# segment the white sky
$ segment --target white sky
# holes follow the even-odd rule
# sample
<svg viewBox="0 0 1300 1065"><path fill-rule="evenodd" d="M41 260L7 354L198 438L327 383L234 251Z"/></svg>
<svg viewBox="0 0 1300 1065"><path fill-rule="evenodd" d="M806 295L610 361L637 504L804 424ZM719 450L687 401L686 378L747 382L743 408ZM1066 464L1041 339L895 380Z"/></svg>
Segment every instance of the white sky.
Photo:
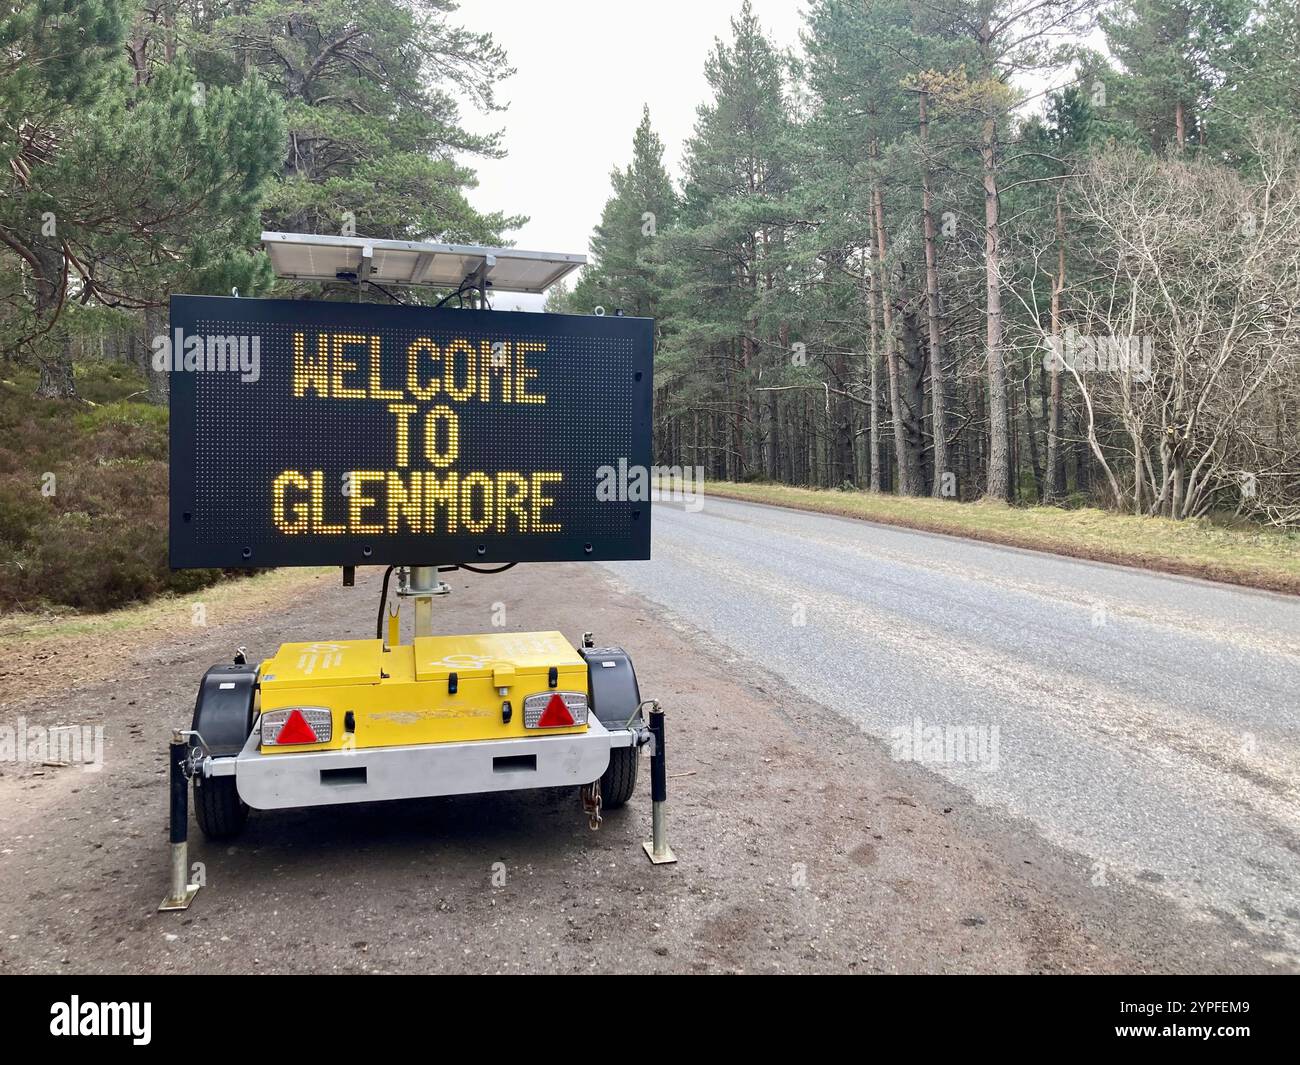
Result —
<svg viewBox="0 0 1300 1065"><path fill-rule="evenodd" d="M683 144L692 133L697 105L709 97L702 68L716 38L730 39L729 20L740 9L741 0L500 0L466 0L453 19L470 29L491 32L518 72L500 86L499 97L509 110L486 118L466 109L466 124L475 131L504 127L508 156L502 160L466 160L477 170L481 185L469 195L476 208L526 214L531 220L513 235L515 244L523 249L587 254L589 237L610 192L609 172L630 161L632 138L644 104L649 104L652 123L665 145L665 162L675 182ZM751 0L766 33L782 47L797 48L803 5L799 0ZM493 302L498 309L539 308L542 299L501 294Z"/></svg>

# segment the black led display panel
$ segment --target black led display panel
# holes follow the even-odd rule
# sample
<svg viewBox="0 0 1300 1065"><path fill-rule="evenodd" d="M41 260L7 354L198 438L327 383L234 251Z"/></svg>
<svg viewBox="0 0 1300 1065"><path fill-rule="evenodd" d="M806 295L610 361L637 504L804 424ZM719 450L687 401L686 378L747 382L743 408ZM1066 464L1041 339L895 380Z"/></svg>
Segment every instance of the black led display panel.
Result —
<svg viewBox="0 0 1300 1065"><path fill-rule="evenodd" d="M355 303L174 296L169 337L155 340L154 359L170 368L170 561L173 568L641 559L650 555L650 504L635 487L650 465L653 323L650 319L426 308Z"/></svg>

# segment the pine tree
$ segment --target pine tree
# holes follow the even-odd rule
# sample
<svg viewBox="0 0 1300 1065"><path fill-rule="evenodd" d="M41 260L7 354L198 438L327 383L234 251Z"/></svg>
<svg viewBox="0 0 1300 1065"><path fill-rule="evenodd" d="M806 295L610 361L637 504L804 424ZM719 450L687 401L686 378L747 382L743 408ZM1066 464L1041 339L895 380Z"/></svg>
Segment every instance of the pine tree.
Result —
<svg viewBox="0 0 1300 1065"><path fill-rule="evenodd" d="M596 306L639 316L656 317L661 294L651 253L659 232L670 230L677 216L677 196L663 163L663 143L653 129L647 106L633 137L632 159L626 168L615 168L611 174L612 192L590 241L591 264L583 271L582 278L569 298L571 306L588 312Z"/></svg>
<svg viewBox="0 0 1300 1065"><path fill-rule="evenodd" d="M1169 147L1181 150L1189 143L1208 145L1210 117L1217 88L1222 84L1231 66L1231 55L1250 15L1251 0L1123 0L1115 9L1100 18L1110 52L1121 65L1123 72L1111 75L1107 96L1126 120L1143 133L1154 151Z"/></svg>
<svg viewBox="0 0 1300 1065"><path fill-rule="evenodd" d="M788 158L791 128L785 95L786 60L764 34L747 0L731 23L731 41L717 41L704 69L713 98L699 107L694 136L688 141L680 221L664 245L670 295L665 299L674 327L663 343L665 368L690 375L701 385L698 393L682 397L685 408L701 418L716 473L739 479L761 470L763 443L758 434L754 391L766 363L786 363L790 351L780 342L781 324L765 317L766 304L781 281L776 270L786 223L785 200L792 181ZM775 357L764 359L765 344Z"/></svg>
<svg viewBox="0 0 1300 1065"><path fill-rule="evenodd" d="M166 375L149 357L154 338L164 334L167 302L172 293L261 295L273 281L269 261L258 248L262 201L283 157L284 133L280 104L254 76L237 86L209 86L199 81L183 58L151 70L148 78L105 100L71 165L99 193L75 215L73 244L84 265L81 288L103 302L144 310L143 366L153 402L166 402ZM92 209L99 212L99 222L86 223Z"/></svg>
<svg viewBox="0 0 1300 1065"><path fill-rule="evenodd" d="M267 228L322 233L358 233L381 238L496 244L524 219L473 209L465 194L477 181L461 156L499 157L502 153L499 134L473 135L462 126L461 109L468 104L496 111L495 85L513 72L491 35L469 32L450 21L456 5L448 0L319 0L309 5L294 0L262 0L254 5L235 4L203 30L200 72L211 69L215 80L231 82L244 67L256 70L284 102L288 136L281 181L266 202Z"/></svg>
<svg viewBox="0 0 1300 1065"><path fill-rule="evenodd" d="M911 483L908 472L919 468L920 423L906 418L896 402L898 367L896 331L893 326L892 273L877 213L886 204L886 170L881 159L882 148L900 135L904 125L901 80L910 70L893 46L899 44L905 15L900 5L889 3L862 5L835 0L823 0L810 8L803 37L812 107L805 130L806 149L801 160L801 214L825 221L801 241L824 284L813 287L808 319L827 316L838 302L860 324L854 334L821 332L822 343L833 349L866 346L865 380L868 445L865 463L868 483L877 491L883 487L881 413L891 412L893 451L900 464L896 483ZM883 403L881 367L888 382L889 403ZM835 292L848 284L857 291ZM908 436L903 425L910 424L915 432Z"/></svg>
<svg viewBox="0 0 1300 1065"><path fill-rule="evenodd" d="M1255 166L1251 133L1253 128L1294 129L1300 109L1300 0L1261 0L1242 33L1227 44L1224 81L1213 96L1216 109L1214 147L1247 166Z"/></svg>
<svg viewBox="0 0 1300 1065"><path fill-rule="evenodd" d="M58 324L66 302L69 265L65 252L66 200L81 186L82 178L58 166L84 127L84 115L109 91L117 54L126 33L122 10L117 0L94 0L73 4L47 0L32 0L0 12L0 148L8 164L5 183L0 187L0 240L16 258L22 277L31 281L14 285L10 304L17 311L6 319L5 349L29 352L40 366L39 396L72 396L75 390L67 330Z"/></svg>
<svg viewBox="0 0 1300 1065"><path fill-rule="evenodd" d="M1059 65L1070 53L1069 41L1076 36L1093 0L1067 0L1062 4L1045 4L1038 0L955 0L947 10L946 23L970 48L970 64L963 77L953 79L943 101L949 107L966 112L977 124L978 132L969 147L978 154L983 195L983 292L985 323L985 361L989 440L985 492L988 498L1009 502L1013 497L1015 475L1013 422L1003 297L1003 275L1009 269L1003 258L1002 189L1007 140L1012 127L1011 119L1021 100L1015 77Z"/></svg>
<svg viewBox="0 0 1300 1065"><path fill-rule="evenodd" d="M1097 116L1093 79L1089 76L1049 97L1045 117L1033 116L1017 133L1016 160L1009 174L1012 190L1006 197L1008 214L1015 220L1008 233L1012 259L1021 265L1011 281L1022 315L1012 324L1029 356L1022 379L1026 440L1039 499L1058 503L1067 493L1065 375L1060 359L1045 357L1045 352L1061 350L1068 312L1067 302L1072 270L1078 271L1086 239L1074 222L1072 206L1079 190L1073 183L1088 151L1103 139L1107 127ZM1031 388L1033 377L1039 377L1039 401L1045 448L1040 462L1036 439Z"/></svg>

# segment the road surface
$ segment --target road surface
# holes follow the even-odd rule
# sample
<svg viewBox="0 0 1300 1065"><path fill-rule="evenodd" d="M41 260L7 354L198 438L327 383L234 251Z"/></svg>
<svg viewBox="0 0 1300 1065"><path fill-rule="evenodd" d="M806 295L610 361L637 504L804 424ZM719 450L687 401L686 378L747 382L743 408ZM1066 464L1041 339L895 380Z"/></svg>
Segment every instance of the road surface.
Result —
<svg viewBox="0 0 1300 1065"><path fill-rule="evenodd" d="M654 561L610 565L618 580L738 655L774 671L799 692L833 709L884 744L893 758L913 761L957 783L991 815L1031 823L1047 840L1083 857L1091 887L1139 883L1170 900L1190 915L1263 935L1269 957L1291 966L1300 953L1300 600L1264 593L786 509L709 498L697 513L666 502L654 507Z"/></svg>

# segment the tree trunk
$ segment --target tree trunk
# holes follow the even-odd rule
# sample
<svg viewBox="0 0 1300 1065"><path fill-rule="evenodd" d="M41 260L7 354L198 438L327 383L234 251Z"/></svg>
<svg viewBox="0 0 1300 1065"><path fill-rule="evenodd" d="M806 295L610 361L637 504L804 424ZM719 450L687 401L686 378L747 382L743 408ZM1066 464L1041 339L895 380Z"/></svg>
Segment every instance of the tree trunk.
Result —
<svg viewBox="0 0 1300 1065"><path fill-rule="evenodd" d="M739 481L744 479L746 470L745 453L745 423L744 414L749 396L747 385L748 348L749 337L742 338L738 364L733 373L732 384L732 443L731 448L734 453L730 460L733 473L732 479Z"/></svg>
<svg viewBox="0 0 1300 1065"><path fill-rule="evenodd" d="M985 263L987 332L986 336L989 424L988 481L985 494L997 500L1009 501L1011 482L1008 401L1002 335L1002 312L1000 286L1000 208L998 187L996 119L991 102L983 124L981 149L985 203Z"/></svg>
<svg viewBox="0 0 1300 1065"><path fill-rule="evenodd" d="M779 464L780 428L779 405L778 395L775 391L767 392L768 426L768 443L766 469L768 478L774 481L778 480L780 471Z"/></svg>
<svg viewBox="0 0 1300 1065"><path fill-rule="evenodd" d="M832 394L829 398L833 415L832 438L831 443L836 469L833 480L837 485L850 484L856 487L855 474L853 425L853 403L845 396ZM848 364L844 353L835 355L834 370L837 381L835 387L842 391L849 391Z"/></svg>
<svg viewBox="0 0 1300 1065"><path fill-rule="evenodd" d="M869 370L869 482L870 492L881 493L881 448L879 414L880 407L878 326L875 289L872 276L867 274L867 294L869 313L870 341L869 352L870 365Z"/></svg>
<svg viewBox="0 0 1300 1065"><path fill-rule="evenodd" d="M46 338L53 347L37 357L40 374L39 383L33 395L42 398L75 399L77 395L70 337L64 333Z"/></svg>
<svg viewBox="0 0 1300 1065"><path fill-rule="evenodd" d="M35 355L40 371L40 379L34 394L42 398L77 398L70 336L60 320L64 290L64 261L61 247L39 242L34 245L33 253L40 267L40 274L34 278L36 319L46 331L34 340Z"/></svg>
<svg viewBox="0 0 1300 1065"><path fill-rule="evenodd" d="M1078 492L1086 495L1091 489L1092 482L1091 473L1091 453L1087 443L1084 438L1085 432L1082 410L1075 410L1074 415L1074 423L1075 441L1071 449L1074 461L1075 485Z"/></svg>
<svg viewBox="0 0 1300 1065"><path fill-rule="evenodd" d="M1036 497L1040 502L1044 496L1044 480L1043 471L1040 465L1033 411L1033 407L1028 374L1024 379L1023 388L1025 402L1024 409L1024 421L1027 443L1035 485Z"/></svg>
<svg viewBox="0 0 1300 1065"><path fill-rule="evenodd" d="M942 496L944 474L950 471L947 447L946 384L942 364L942 352L940 332L940 297L937 264L936 236L932 205L931 177L928 156L928 129L927 92L923 90L918 94L919 108L919 128L922 158L921 172L923 233L925 250L928 340L931 393L934 475L931 495L937 498Z"/></svg>
<svg viewBox="0 0 1300 1065"><path fill-rule="evenodd" d="M979 483L978 477L987 470L987 433L979 433L977 424L975 431L971 432L971 444L969 450L972 468L967 471L968 491L965 498L977 498L984 486ZM967 405L971 416L985 408L981 377L976 373L969 373L967 377Z"/></svg>
<svg viewBox="0 0 1300 1065"><path fill-rule="evenodd" d="M1050 385L1047 432L1044 503L1058 502L1065 492L1065 470L1060 440L1061 416L1062 369L1059 356L1063 353L1062 300L1066 277L1066 255L1063 201L1064 189L1058 189L1056 203L1057 272L1054 280L1051 298L1051 334L1055 345L1050 374Z"/></svg>
<svg viewBox="0 0 1300 1065"><path fill-rule="evenodd" d="M907 484L910 490L903 494L922 495L925 489L925 478L923 464L923 417L925 366L926 361L916 315L906 311L900 318L900 350L898 384L899 411L896 417L896 425L901 425L901 435L895 438L899 453L900 484Z"/></svg>
<svg viewBox="0 0 1300 1065"><path fill-rule="evenodd" d="M907 449L900 392L899 371L889 286L886 277L887 238L884 223L883 197L878 183L872 191L874 209L876 245L882 308L884 357L887 371L898 472L898 492L902 495L919 495L920 487L911 479L906 458ZM877 150L873 144L872 153L874 158Z"/></svg>
<svg viewBox="0 0 1300 1065"><path fill-rule="evenodd" d="M161 406L167 406L169 402L169 367L159 370L154 364L154 338L166 336L168 324L167 317L162 307L147 307L144 313L145 332L142 356L142 368L146 376L148 387L148 402Z"/></svg>

